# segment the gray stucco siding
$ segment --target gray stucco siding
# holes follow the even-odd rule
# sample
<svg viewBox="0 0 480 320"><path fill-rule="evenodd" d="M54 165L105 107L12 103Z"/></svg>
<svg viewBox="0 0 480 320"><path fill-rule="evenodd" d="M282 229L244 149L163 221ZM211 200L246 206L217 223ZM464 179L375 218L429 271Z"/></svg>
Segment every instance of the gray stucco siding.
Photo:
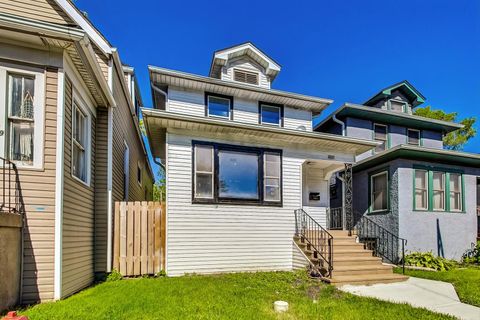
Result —
<svg viewBox="0 0 480 320"><path fill-rule="evenodd" d="M406 133L407 129L404 127L394 125L390 125L388 129L389 131L389 147L392 148L398 145L406 144Z"/></svg>
<svg viewBox="0 0 480 320"><path fill-rule="evenodd" d="M442 149L443 147L443 137L441 132L437 132L428 130L422 130L422 145L426 147Z"/></svg>

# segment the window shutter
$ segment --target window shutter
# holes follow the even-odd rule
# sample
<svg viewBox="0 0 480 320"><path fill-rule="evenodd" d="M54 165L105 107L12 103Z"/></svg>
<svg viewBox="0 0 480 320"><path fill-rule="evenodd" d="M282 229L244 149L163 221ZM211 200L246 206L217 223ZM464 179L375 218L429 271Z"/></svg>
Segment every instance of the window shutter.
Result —
<svg viewBox="0 0 480 320"><path fill-rule="evenodd" d="M251 84L258 85L258 74L254 73L246 72L247 71L234 70L234 80L240 82L248 83Z"/></svg>

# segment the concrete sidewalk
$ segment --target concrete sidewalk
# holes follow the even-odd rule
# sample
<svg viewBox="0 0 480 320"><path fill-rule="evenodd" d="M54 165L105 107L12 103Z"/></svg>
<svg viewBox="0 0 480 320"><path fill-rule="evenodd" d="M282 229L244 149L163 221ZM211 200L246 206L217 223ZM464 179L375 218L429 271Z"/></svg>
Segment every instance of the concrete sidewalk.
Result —
<svg viewBox="0 0 480 320"><path fill-rule="evenodd" d="M480 320L480 308L463 303L461 303L455 290L452 284L444 282L410 277L407 281L388 284L378 284L367 286L346 285L339 288L340 290L361 296L371 297L397 303L407 303L415 307L425 308L432 311L451 315L460 319L471 320Z"/></svg>

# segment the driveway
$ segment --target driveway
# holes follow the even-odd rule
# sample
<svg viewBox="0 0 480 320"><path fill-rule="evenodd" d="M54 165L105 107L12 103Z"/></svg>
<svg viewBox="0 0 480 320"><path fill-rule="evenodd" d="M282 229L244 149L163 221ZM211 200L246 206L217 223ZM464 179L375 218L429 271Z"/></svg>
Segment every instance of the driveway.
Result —
<svg viewBox="0 0 480 320"><path fill-rule="evenodd" d="M338 289L360 296L365 296L398 303L407 303L413 306L425 308L435 312L452 315L460 319L471 320L480 320L480 308L460 302L457 294L452 284L444 282L410 277L407 281L388 284L377 284L368 286L344 285Z"/></svg>

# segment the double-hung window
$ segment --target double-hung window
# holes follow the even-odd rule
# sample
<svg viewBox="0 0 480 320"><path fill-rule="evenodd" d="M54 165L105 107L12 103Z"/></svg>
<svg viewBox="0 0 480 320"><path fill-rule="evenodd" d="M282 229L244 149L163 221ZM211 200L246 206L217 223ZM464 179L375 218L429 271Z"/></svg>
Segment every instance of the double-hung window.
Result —
<svg viewBox="0 0 480 320"><path fill-rule="evenodd" d="M419 130L411 129L407 129L407 143L410 145L415 145L419 146L421 141L420 132Z"/></svg>
<svg viewBox="0 0 480 320"><path fill-rule="evenodd" d="M262 205L281 205L282 194L281 185L281 151L266 149L200 142L193 142L194 151L193 176L193 201L197 203L219 203L242 204L248 203Z"/></svg>
<svg viewBox="0 0 480 320"><path fill-rule="evenodd" d="M83 182L88 184L89 182L88 176L89 158L89 119L86 112L82 108L77 100L73 98L72 117L72 175L79 179Z"/></svg>
<svg viewBox="0 0 480 320"><path fill-rule="evenodd" d="M425 167L421 166L414 169L414 210L433 211L440 211L459 212L463 211L464 202L463 177L461 173L456 172L452 172L447 169Z"/></svg>
<svg viewBox="0 0 480 320"><path fill-rule="evenodd" d="M233 101L233 97L218 95L207 93L205 98L206 102L206 116L211 117L215 117L227 119L231 119L232 117Z"/></svg>
<svg viewBox="0 0 480 320"><path fill-rule="evenodd" d="M383 171L378 173L377 173L370 176L370 197L371 201L370 208L370 212L376 212L388 210L388 199L389 195L388 184L388 171Z"/></svg>
<svg viewBox="0 0 480 320"><path fill-rule="evenodd" d="M264 103L260 103L259 107L260 111L260 124L264 124L276 126L282 126L282 106L280 105L275 105Z"/></svg>
<svg viewBox="0 0 480 320"><path fill-rule="evenodd" d="M379 152L384 151L387 149L388 135L388 130L386 125L376 124L374 124L374 140L381 143L382 144L379 145L375 148L375 152Z"/></svg>

